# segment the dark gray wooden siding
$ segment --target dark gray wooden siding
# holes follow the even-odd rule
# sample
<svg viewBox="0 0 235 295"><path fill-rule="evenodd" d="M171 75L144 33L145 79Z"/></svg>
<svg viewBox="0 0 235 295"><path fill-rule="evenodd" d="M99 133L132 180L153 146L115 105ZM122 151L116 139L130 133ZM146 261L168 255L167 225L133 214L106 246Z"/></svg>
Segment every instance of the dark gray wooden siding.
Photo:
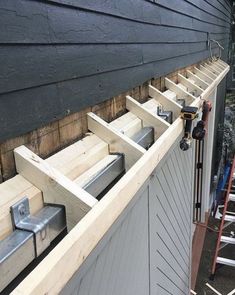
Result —
<svg viewBox="0 0 235 295"><path fill-rule="evenodd" d="M180 136L174 146L161 162L148 180L122 214L88 257L80 268L62 290L61 295L151 295L188 295L190 287L192 223L192 157L193 149L183 153L179 147Z"/></svg>
<svg viewBox="0 0 235 295"><path fill-rule="evenodd" d="M160 0L156 1L140 0L115 0L111 1L99 0L1 0L0 5L0 62L1 66L0 79L0 141L27 132L45 124L63 117L67 114L80 110L86 106L98 103L132 88L153 77L157 77L209 57L207 42L208 38L216 39L225 47L223 57L226 61L230 28L230 12L231 8L227 0Z"/></svg>

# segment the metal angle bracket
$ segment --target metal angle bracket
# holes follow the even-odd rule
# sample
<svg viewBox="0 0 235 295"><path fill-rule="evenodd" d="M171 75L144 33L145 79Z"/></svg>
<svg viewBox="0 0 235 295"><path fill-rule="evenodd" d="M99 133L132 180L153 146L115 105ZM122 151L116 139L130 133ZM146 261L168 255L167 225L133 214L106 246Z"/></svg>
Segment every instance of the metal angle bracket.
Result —
<svg viewBox="0 0 235 295"><path fill-rule="evenodd" d="M32 216L30 215L29 202L28 198L25 197L11 207L11 215L14 228L17 229L26 231L34 233L35 251L35 256L38 257L50 244L55 237L66 227L64 206L51 206L53 205L43 207L37 214Z"/></svg>
<svg viewBox="0 0 235 295"><path fill-rule="evenodd" d="M34 215L30 215L29 201L27 197L25 197L10 208L13 227L13 232L6 238L0 241L0 292L30 263L49 247L52 241L62 232L66 229L66 219L64 206L47 204L38 212Z"/></svg>
<svg viewBox="0 0 235 295"><path fill-rule="evenodd" d="M143 128L132 136L131 139L135 142L141 146L146 149L149 149L152 144L154 143L154 128L152 127L145 127Z"/></svg>

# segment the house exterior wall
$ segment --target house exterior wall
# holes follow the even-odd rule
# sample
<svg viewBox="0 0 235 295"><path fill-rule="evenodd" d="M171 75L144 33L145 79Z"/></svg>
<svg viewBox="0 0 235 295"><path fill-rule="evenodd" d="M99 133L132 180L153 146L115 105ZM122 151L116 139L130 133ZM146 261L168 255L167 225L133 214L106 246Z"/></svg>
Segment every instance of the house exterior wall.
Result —
<svg viewBox="0 0 235 295"><path fill-rule="evenodd" d="M209 57L208 38L218 40L225 49L223 53L223 59L227 60L228 47L230 30L231 8L228 0L189 0L185 1L173 0L162 0L158 1L142 0L87 1L75 0L32 1L28 0L2 0L0 4L0 24L2 29L0 33L0 60L1 64L0 85L0 104L1 116L0 141L23 134L83 109L88 106L94 105L130 89L154 77L159 77L178 69L192 64Z"/></svg>
<svg viewBox="0 0 235 295"><path fill-rule="evenodd" d="M192 222L192 149L186 152L180 150L178 140L168 153L122 214L99 243L65 287L60 294L99 295L112 294L123 295L170 294L179 295L189 294L190 286L191 258Z"/></svg>

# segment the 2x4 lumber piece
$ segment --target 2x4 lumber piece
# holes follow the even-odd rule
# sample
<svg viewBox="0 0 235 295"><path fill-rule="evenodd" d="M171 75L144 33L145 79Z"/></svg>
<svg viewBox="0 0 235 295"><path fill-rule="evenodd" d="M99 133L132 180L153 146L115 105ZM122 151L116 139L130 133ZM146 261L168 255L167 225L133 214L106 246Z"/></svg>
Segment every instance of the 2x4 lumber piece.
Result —
<svg viewBox="0 0 235 295"><path fill-rule="evenodd" d="M216 68L213 64L205 63L204 66L211 70L217 77L218 73L219 75L221 71L217 69Z"/></svg>
<svg viewBox="0 0 235 295"><path fill-rule="evenodd" d="M108 144L93 134L78 141L45 160L47 163L55 168L70 179L73 180L95 164L109 154ZM20 175L18 175L8 180L0 185L0 195L2 196L0 199L0 240L8 236L13 230L9 208L14 204L26 196L29 199L30 211L33 215L43 207L43 194L39 189Z"/></svg>
<svg viewBox="0 0 235 295"><path fill-rule="evenodd" d="M198 86L204 90L209 86L209 84L198 76L189 70L186 70L187 76L189 78L193 79Z"/></svg>
<svg viewBox="0 0 235 295"><path fill-rule="evenodd" d="M193 83L188 79L182 75L180 74L178 74L178 80L179 82L187 87L189 92L194 92L196 97L197 96L198 96L202 94L203 90L198 86L194 83Z"/></svg>
<svg viewBox="0 0 235 295"><path fill-rule="evenodd" d="M4 182L0 186L0 227L0 240L1 240L8 236L13 230L12 221L10 212L9 208L21 199L26 196L29 200L30 212L34 214L43 207L43 198L42 193L39 189L34 186L23 177L20 175L18 175Z"/></svg>
<svg viewBox="0 0 235 295"><path fill-rule="evenodd" d="M224 68L225 69L227 65L223 60L219 59L216 61L216 62L223 66Z"/></svg>
<svg viewBox="0 0 235 295"><path fill-rule="evenodd" d="M42 159L24 146L20 146L14 150L15 159L17 172L42 191L43 193L44 203L63 204L66 208L67 227L70 231L86 214L97 202L97 200L76 184L47 163L46 161Z"/></svg>
<svg viewBox="0 0 235 295"><path fill-rule="evenodd" d="M97 205L93 207L79 223L49 254L28 276L23 282L21 282L11 295L22 295L31 294L38 295L45 294L50 295L59 293L72 277L81 267L84 261L91 253L131 201L169 150L182 133L183 129L183 121L179 117L140 159L119 181L102 199ZM192 104L198 107L202 105L203 99L207 99L213 90L225 76L229 70L229 65L203 93L201 97L196 99Z"/></svg>
<svg viewBox="0 0 235 295"><path fill-rule="evenodd" d="M158 112L158 108L163 106L158 102L158 101L153 98L149 98L148 101L144 102L143 105L144 107L152 112L156 113Z"/></svg>
<svg viewBox="0 0 235 295"><path fill-rule="evenodd" d="M145 126L151 126L154 128L155 140L160 136L167 130L170 125L170 124L156 114L152 112L147 109L134 99L130 96L126 96L126 107L127 109L138 117L144 122Z"/></svg>
<svg viewBox="0 0 235 295"><path fill-rule="evenodd" d="M200 65L200 70L205 73L211 78L214 80L215 79L217 75L209 68L207 68L203 65Z"/></svg>
<svg viewBox="0 0 235 295"><path fill-rule="evenodd" d="M180 114L181 108L182 108L180 104L169 98L163 93L156 88L151 85L149 85L149 96L152 97L157 101L163 106L164 110L173 112L173 122Z"/></svg>
<svg viewBox="0 0 235 295"><path fill-rule="evenodd" d="M81 187L83 187L91 181L98 173L104 169L118 157L117 155L107 155L107 156L93 166L73 181Z"/></svg>
<svg viewBox="0 0 235 295"><path fill-rule="evenodd" d="M69 179L73 180L90 168L107 155L109 154L108 144L100 139L100 138L93 134L89 135L73 144L60 151L54 155L45 160L49 164L58 170L63 174L67 176Z"/></svg>
<svg viewBox="0 0 235 295"><path fill-rule="evenodd" d="M123 134L129 137L131 137L136 133L142 129L142 121L136 116L130 112L129 112L109 123L110 125L111 126L118 130Z"/></svg>
<svg viewBox="0 0 235 295"><path fill-rule="evenodd" d="M131 166L135 164L138 159L147 151L132 140L127 136L123 134L108 123L93 113L91 112L87 114L88 125L88 129L91 131L103 140L109 144L110 152L115 152L124 153L125 157L126 169L130 169Z"/></svg>
<svg viewBox="0 0 235 295"><path fill-rule="evenodd" d="M165 84L166 88L167 88L172 91L176 93L177 94L177 98L181 99L185 99L187 105L189 105L197 98L188 92L184 90L175 83L169 79L167 78L165 78Z"/></svg>
<svg viewBox="0 0 235 295"><path fill-rule="evenodd" d="M195 74L201 79L210 85L214 80L204 72L197 68L198 67L193 67L195 68L193 69Z"/></svg>
<svg viewBox="0 0 235 295"><path fill-rule="evenodd" d="M220 73L224 70L223 69L220 65L215 63L215 62L208 61L207 64L217 71L219 73Z"/></svg>
<svg viewBox="0 0 235 295"><path fill-rule="evenodd" d="M210 63L212 63L216 65L218 67L223 71L225 68L225 67L221 62L220 64L219 60L212 62L210 60Z"/></svg>

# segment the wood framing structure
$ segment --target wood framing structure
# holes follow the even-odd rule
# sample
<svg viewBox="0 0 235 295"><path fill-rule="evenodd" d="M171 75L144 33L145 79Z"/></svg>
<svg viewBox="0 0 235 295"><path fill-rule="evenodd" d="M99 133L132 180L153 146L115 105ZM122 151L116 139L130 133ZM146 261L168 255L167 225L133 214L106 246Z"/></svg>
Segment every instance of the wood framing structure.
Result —
<svg viewBox="0 0 235 295"><path fill-rule="evenodd" d="M159 221L163 219L163 214L168 206L170 215L176 222L179 229L172 233L178 241L179 260L176 264L177 271L182 274L182 279L177 278L176 273L169 272L170 280L175 281L175 286L169 282L169 292L179 295L190 290L190 278L186 272L190 270L192 230L191 225L192 210L191 197L192 180L191 176L193 151L181 154L178 146L183 130L183 121L179 117L181 106L178 100L184 99L186 104L200 108L205 99L212 98L218 85L225 76L229 70L229 66L220 59L209 64L205 63L198 68L188 71L186 76L179 74L177 83L165 77L165 86L166 90L162 92L149 84L149 99L144 103L140 103L130 96L126 96L126 108L129 112L113 121L108 123L90 111L87 115L88 129L92 132L84 138L48 158L43 160L23 145L15 149L15 158L18 175L0 185L0 192L3 197L0 200L1 223L0 240L8 236L12 231L9 207L17 201L27 195L32 213L42 208L44 203L62 204L66 207L67 224L69 233L56 247L26 278L11 294L17 295L40 294L79 294L85 294L83 287L91 269L94 280L98 280L104 261L99 265L95 252L99 252L100 258L107 250L105 245L115 239L115 230L121 223L125 224L125 217L128 213L137 210L136 217L132 220L142 220L144 238L151 244L151 250L154 238L148 231L164 230L158 223L147 228L147 219L141 216L141 208L146 209L150 214L154 214L148 206L147 200L154 206L154 201L150 197L156 193L163 211L158 211ZM94 176L112 162L115 157L112 153L121 153L125 155L126 172L116 184L99 201L84 189L86 183ZM154 144L147 150L133 140L133 135L149 126L154 128ZM157 114L158 105L173 113L173 123L169 124ZM160 269L158 274L163 282L158 288L164 288L164 283L168 280L165 275L169 268L159 252L158 262L162 260L165 268L163 274ZM167 172L179 197L180 207L177 203L166 177ZM213 138L208 141L207 159L211 162ZM148 276L155 276L153 269L145 269L147 263L143 260L144 269ZM93 289L92 282L90 294L104 294L101 285L98 291ZM140 240L140 244L147 256L155 254L148 252L144 241ZM154 286L150 285L149 278L146 278L148 287L154 290ZM166 230L172 231L170 223L166 223ZM114 294L125 294L120 290L115 290ZM129 239L126 243L127 248L133 243ZM205 182L204 187L207 192L209 183ZM174 254L174 246L169 246ZM172 206L178 208L174 213ZM139 205L133 205L138 199ZM164 236L164 231L157 234ZM177 168L181 172L177 176ZM107 294L111 294L107 286ZM167 195L172 196L169 201ZM183 267L178 266L182 263Z"/></svg>

